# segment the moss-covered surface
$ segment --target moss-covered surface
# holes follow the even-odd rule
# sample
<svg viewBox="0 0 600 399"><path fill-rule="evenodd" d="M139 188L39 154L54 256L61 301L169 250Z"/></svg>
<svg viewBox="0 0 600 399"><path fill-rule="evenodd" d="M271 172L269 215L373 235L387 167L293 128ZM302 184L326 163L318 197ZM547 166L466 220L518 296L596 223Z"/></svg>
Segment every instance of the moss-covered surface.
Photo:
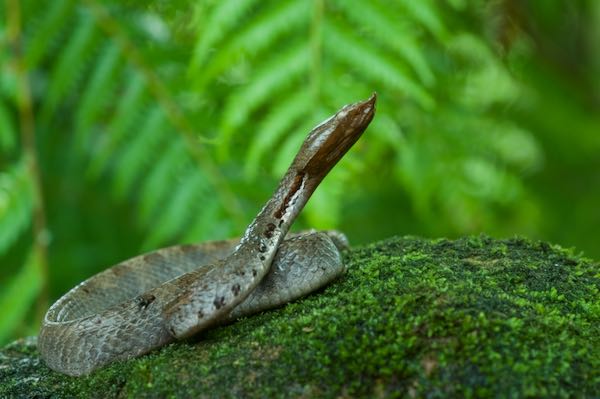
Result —
<svg viewBox="0 0 600 399"><path fill-rule="evenodd" d="M346 254L348 272L344 277L321 292L278 310L264 313L206 333L193 342L174 344L145 357L114 365L83 378L66 377L51 371L39 360L33 341L19 341L0 351L0 397L357 397L407 396L412 397L484 396L503 397L598 397L600 392L600 268L597 264L558 247L522 239L494 240L487 237L471 237L455 241L396 238L353 250Z"/></svg>

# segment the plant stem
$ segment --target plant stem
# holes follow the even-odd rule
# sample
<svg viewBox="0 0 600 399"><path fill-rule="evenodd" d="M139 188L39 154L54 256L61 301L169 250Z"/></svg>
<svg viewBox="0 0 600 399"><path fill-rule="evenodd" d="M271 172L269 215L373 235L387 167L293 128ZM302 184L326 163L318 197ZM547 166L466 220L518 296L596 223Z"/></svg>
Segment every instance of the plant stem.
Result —
<svg viewBox="0 0 600 399"><path fill-rule="evenodd" d="M12 62L16 78L17 87L16 91L22 150L29 178L32 184L34 197L33 206L33 250L38 261L38 270L40 274L41 285L36 306L36 320L41 320L48 307L48 234L41 177L36 148L35 121L32 103L31 88L22 52L23 38L22 34L20 0L7 0L6 4L7 16L7 37L13 52Z"/></svg>

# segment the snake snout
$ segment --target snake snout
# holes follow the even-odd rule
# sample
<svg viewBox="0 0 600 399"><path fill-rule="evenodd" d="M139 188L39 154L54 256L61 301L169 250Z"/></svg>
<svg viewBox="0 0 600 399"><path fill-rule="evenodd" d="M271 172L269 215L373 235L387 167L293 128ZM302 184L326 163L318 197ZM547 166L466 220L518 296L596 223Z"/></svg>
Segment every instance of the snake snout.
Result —
<svg viewBox="0 0 600 399"><path fill-rule="evenodd" d="M369 99L345 106L332 117L315 128L306 140L293 163L297 169L308 174L312 178L319 182L345 154L361 136L375 115L376 92Z"/></svg>

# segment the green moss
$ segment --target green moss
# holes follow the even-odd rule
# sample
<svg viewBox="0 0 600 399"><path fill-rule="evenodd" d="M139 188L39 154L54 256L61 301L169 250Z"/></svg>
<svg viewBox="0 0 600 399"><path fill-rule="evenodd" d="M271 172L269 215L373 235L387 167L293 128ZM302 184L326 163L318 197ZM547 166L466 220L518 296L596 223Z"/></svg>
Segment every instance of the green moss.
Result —
<svg viewBox="0 0 600 399"><path fill-rule="evenodd" d="M176 343L145 357L114 365L83 378L71 378L52 372L39 361L33 342L18 342L0 351L0 397L199 397L278 397L398 396L403 395L437 397L459 396L538 397L594 396L600 392L600 272L598 265L559 247L520 239L498 240L479 235L455 241L396 238L353 250L346 254L348 272L344 277L321 292L278 310L264 313L205 333L193 342Z"/></svg>

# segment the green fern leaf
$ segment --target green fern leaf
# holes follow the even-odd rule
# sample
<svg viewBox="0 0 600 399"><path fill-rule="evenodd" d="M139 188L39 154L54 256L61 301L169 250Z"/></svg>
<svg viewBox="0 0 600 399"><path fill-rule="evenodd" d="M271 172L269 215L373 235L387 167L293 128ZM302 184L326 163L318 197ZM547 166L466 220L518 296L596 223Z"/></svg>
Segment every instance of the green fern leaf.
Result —
<svg viewBox="0 0 600 399"><path fill-rule="evenodd" d="M182 232L190 223L193 219L192 213L200 209L202 197L207 198L207 185L205 179L197 172L191 172L176 184L174 192L169 201L166 202L163 211L157 219L145 240L143 247L147 249L154 248L168 239Z"/></svg>
<svg viewBox="0 0 600 399"><path fill-rule="evenodd" d="M296 124L298 120L304 116L310 111L312 94L309 90L301 90L283 99L271 110L258 127L251 140L251 145L247 153L244 169L247 178L251 179L255 178L264 156L268 152L273 149L279 139Z"/></svg>
<svg viewBox="0 0 600 399"><path fill-rule="evenodd" d="M4 252L8 247L14 243L19 236L31 223L33 204L33 187L27 171L26 162L22 159L8 171L0 173L0 254Z"/></svg>
<svg viewBox="0 0 600 399"><path fill-rule="evenodd" d="M213 47L229 32L235 28L239 21L247 15L249 9L258 3L260 0L221 0L210 12L210 16L202 26L198 36L201 38L198 42L194 50L194 56L192 62L193 66L198 67L204 63Z"/></svg>
<svg viewBox="0 0 600 399"><path fill-rule="evenodd" d="M49 80L49 84L46 97L41 112L41 118L42 124L47 124L60 102L68 92L74 88L87 66L82 60L86 60L94 49L94 43L97 38L97 32L95 28L95 22L89 15L83 14L86 15L79 19L79 23L71 35L69 41L66 45L53 69Z"/></svg>
<svg viewBox="0 0 600 399"><path fill-rule="evenodd" d="M217 201L209 201L210 196L206 195L205 199L195 214L193 222L190 226L185 229L184 234L181 240L183 243L196 242L200 242L208 240L231 238L232 225L231 221L223 218L220 211L222 210Z"/></svg>
<svg viewBox="0 0 600 399"><path fill-rule="evenodd" d="M422 0L418 1L408 0L401 0L398 4L410 15L414 17L416 21L420 22L424 26L436 37L443 42L448 36L443 23L440 17L437 8L431 0Z"/></svg>
<svg viewBox="0 0 600 399"><path fill-rule="evenodd" d="M233 36L229 41L225 41L216 53L202 65L196 62L192 63L192 73L196 77L195 84L196 90L202 90L206 84L238 62L241 56L253 56L266 49L285 34L304 25L309 13L309 2L299 1L285 1L277 4L250 21L248 26L244 26L242 32Z"/></svg>
<svg viewBox="0 0 600 399"><path fill-rule="evenodd" d="M166 126L166 118L161 108L154 107L146 118L146 121L134 135L130 141L123 145L119 155L117 156L116 161L118 172L115 176L114 181L114 186L115 194L120 198L133 189L133 183L145 173L147 165L150 163L149 154L156 154L159 150L159 146L165 138L164 133Z"/></svg>
<svg viewBox="0 0 600 399"><path fill-rule="evenodd" d="M41 278L42 274L39 254L35 250L31 249L28 255L25 263L17 274L12 277L0 292L0 320L0 345L5 344L7 339L12 332L23 323L41 289L43 282Z"/></svg>
<svg viewBox="0 0 600 399"><path fill-rule="evenodd" d="M141 119L142 110L147 106L147 98L144 96L145 92L145 83L142 77L138 74L130 74L126 76L126 87L123 96L117 100L115 113L106 126L106 132L97 145L96 151L91 160L89 171L90 177L97 177L106 169L116 150L134 130L135 122Z"/></svg>
<svg viewBox="0 0 600 399"><path fill-rule="evenodd" d="M147 177L143 183L141 190L141 201L139 204L139 217L145 223L150 225L155 217L162 211L162 207L167 202L167 198L171 195L176 188L175 185L176 178L186 165L185 147L181 140L172 140L167 144L168 148L158 157L155 165L151 168Z"/></svg>
<svg viewBox="0 0 600 399"><path fill-rule="evenodd" d="M110 94L119 81L116 75L119 70L120 50L117 46L108 41L99 58L89 81L83 90L84 94L79 101L78 113L75 116L75 126L77 137L77 142L80 148L84 148L89 147L89 137L91 133L92 125L104 109L111 98Z"/></svg>
<svg viewBox="0 0 600 399"><path fill-rule="evenodd" d="M332 54L355 69L355 71L362 74L364 78L389 89L393 89L410 96L422 106L429 109L433 106L433 99L419 84L414 81L410 74L405 72L405 68L375 51L360 38L352 34L351 29L340 24L333 24L327 23L324 28L325 34L328 38L325 42L325 48Z"/></svg>
<svg viewBox="0 0 600 399"><path fill-rule="evenodd" d="M231 136L237 128L246 122L250 114L268 101L273 92L280 92L293 84L295 79L308 70L309 49L305 44L291 45L287 52L266 64L264 69L258 71L251 84L245 87L229 100L224 109L221 126L221 135L218 149L221 159L226 158Z"/></svg>
<svg viewBox="0 0 600 399"><path fill-rule="evenodd" d="M410 65L425 85L429 86L434 83L434 75L426 60L424 52L420 49L413 31L415 27L409 24L400 22L389 13L388 10L380 7L377 2L365 2L361 4L361 7L357 7L352 3L342 0L337 0L336 3L353 22L367 27L377 41L398 54L404 62ZM387 3L386 8L391 7Z"/></svg>
<svg viewBox="0 0 600 399"><path fill-rule="evenodd" d="M54 0L48 3L48 7L43 15L40 16L41 22L39 26L31 34L31 38L28 42L26 47L25 60L26 67L30 69L36 68L44 56L54 47L52 42L69 23L69 18L71 15L75 2L71 0Z"/></svg>

